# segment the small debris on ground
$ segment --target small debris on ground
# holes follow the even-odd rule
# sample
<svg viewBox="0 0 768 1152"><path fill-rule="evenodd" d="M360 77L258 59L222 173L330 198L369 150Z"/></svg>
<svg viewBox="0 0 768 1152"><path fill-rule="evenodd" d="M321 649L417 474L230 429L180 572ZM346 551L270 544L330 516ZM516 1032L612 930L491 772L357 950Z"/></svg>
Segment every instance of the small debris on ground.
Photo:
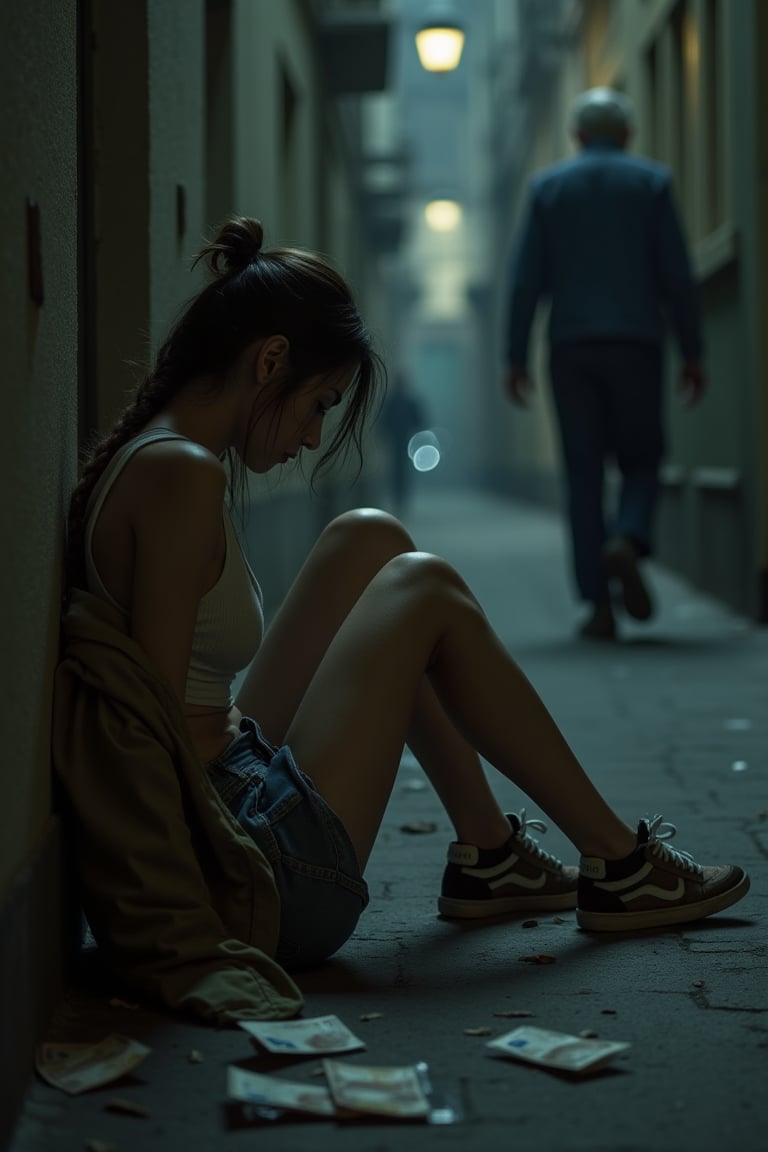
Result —
<svg viewBox="0 0 768 1152"><path fill-rule="evenodd" d="M145 1107L131 1100L123 1098L112 1098L105 1104L105 1109L111 1112L117 1112L132 1115L137 1117L146 1118L150 1116L150 1111Z"/></svg>
<svg viewBox="0 0 768 1152"><path fill-rule="evenodd" d="M189 1052L188 1057L188 1062L192 1064L202 1063L204 1060L204 1055L198 1050L194 1049Z"/></svg>
<svg viewBox="0 0 768 1152"><path fill-rule="evenodd" d="M400 826L400 831L405 833L414 834L423 834L435 832L437 829L437 824L431 821L413 821Z"/></svg>
<svg viewBox="0 0 768 1152"><path fill-rule="evenodd" d="M548 954L534 954L520 957L518 959L522 962L540 965L552 964L556 962L556 957Z"/></svg>
<svg viewBox="0 0 768 1152"><path fill-rule="evenodd" d="M366 1022L375 1020L383 1018L383 1013L377 1012L371 1012L369 1013L364 1013L359 1016L360 1021Z"/></svg>
<svg viewBox="0 0 768 1152"><path fill-rule="evenodd" d="M579 1037L587 1039L594 1039L598 1037L598 1033L592 1029L584 1029L579 1032Z"/></svg>
<svg viewBox="0 0 768 1152"><path fill-rule="evenodd" d="M464 1034L468 1036L488 1036L493 1034L493 1030L486 1026L481 1026L479 1027L472 1027L463 1029Z"/></svg>
<svg viewBox="0 0 768 1152"><path fill-rule="evenodd" d="M695 980L692 982L692 986L696 988L703 988L704 986L704 981L702 980Z"/></svg>
<svg viewBox="0 0 768 1152"><path fill-rule="evenodd" d="M532 1011L526 1010L509 1010L505 1011L493 1012L494 1017L505 1018L525 1018L532 1017L535 1015Z"/></svg>
<svg viewBox="0 0 768 1152"><path fill-rule="evenodd" d="M402 791L415 792L423 791L427 789L427 785L425 781L418 779L413 779L405 782L402 786Z"/></svg>
<svg viewBox="0 0 768 1152"><path fill-rule="evenodd" d="M537 927L539 922L534 919L530 919L522 922L522 927L524 929Z"/></svg>
<svg viewBox="0 0 768 1152"><path fill-rule="evenodd" d="M601 1010L601 1014L608 1015L617 1015L617 1010L613 1008L605 1008Z"/></svg>
<svg viewBox="0 0 768 1152"><path fill-rule="evenodd" d="M554 916L552 922L558 924L563 924L568 922L567 919L559 916Z"/></svg>

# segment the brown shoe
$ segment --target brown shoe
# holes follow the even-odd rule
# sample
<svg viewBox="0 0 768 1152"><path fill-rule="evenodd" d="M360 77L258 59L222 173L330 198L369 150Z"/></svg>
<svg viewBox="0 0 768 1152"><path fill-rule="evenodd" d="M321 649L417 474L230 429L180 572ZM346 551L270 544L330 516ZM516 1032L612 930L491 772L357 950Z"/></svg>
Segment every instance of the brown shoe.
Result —
<svg viewBox="0 0 768 1152"><path fill-rule="evenodd" d="M580 628L580 634L583 638L602 640L614 640L616 635L616 627L613 613L609 603L600 603L595 605L593 613Z"/></svg>
<svg viewBox="0 0 768 1152"><path fill-rule="evenodd" d="M632 541L624 537L617 537L607 543L603 552L603 568L608 578L618 580L622 587L623 604L629 616L637 620L646 621L653 615L653 605L650 594L639 570L637 552Z"/></svg>

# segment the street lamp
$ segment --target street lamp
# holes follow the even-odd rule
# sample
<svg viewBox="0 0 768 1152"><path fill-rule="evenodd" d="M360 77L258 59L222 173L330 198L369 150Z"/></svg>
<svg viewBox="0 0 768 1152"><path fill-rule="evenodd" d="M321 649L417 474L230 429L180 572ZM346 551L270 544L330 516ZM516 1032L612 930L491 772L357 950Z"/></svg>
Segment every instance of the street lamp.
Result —
<svg viewBox="0 0 768 1152"><path fill-rule="evenodd" d="M427 203L424 213L427 224L432 231L441 232L453 232L460 226L463 214L461 206L457 201L450 199L435 199Z"/></svg>
<svg viewBox="0 0 768 1152"><path fill-rule="evenodd" d="M465 37L463 29L446 4L434 5L424 22L415 34L416 47L421 65L425 70L433 72L445 72L455 70L458 66L462 54Z"/></svg>

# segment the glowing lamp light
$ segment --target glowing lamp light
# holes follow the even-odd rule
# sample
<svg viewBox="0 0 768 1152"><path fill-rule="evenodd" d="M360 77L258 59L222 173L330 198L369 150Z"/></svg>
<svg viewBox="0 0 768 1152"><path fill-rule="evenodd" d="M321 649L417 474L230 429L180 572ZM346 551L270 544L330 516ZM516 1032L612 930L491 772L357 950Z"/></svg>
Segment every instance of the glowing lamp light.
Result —
<svg viewBox="0 0 768 1152"><path fill-rule="evenodd" d="M408 453L415 471L424 472L430 471L437 467L441 458L440 445L437 437L430 429L415 433L408 442Z"/></svg>
<svg viewBox="0 0 768 1152"><path fill-rule="evenodd" d="M425 208L425 217L428 227L432 230L438 232L449 232L454 231L459 227L462 217L462 208L458 202L448 199L437 199L429 202Z"/></svg>
<svg viewBox="0 0 768 1152"><path fill-rule="evenodd" d="M425 70L432 72L446 72L454 70L458 67L464 46L465 35L462 29L450 19L433 22L420 28L415 37L416 45L420 63Z"/></svg>

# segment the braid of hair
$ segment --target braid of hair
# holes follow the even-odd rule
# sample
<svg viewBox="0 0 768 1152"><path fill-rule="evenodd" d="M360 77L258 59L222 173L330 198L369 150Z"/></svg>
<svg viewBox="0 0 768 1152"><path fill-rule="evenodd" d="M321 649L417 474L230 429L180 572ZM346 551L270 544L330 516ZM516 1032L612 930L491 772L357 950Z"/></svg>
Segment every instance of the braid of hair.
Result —
<svg viewBox="0 0 768 1152"><path fill-rule="evenodd" d="M192 266L203 260L213 281L187 304L157 354L153 369L139 387L132 402L126 407L108 435L95 441L88 451L80 479L71 496L68 517L66 572L68 588L85 585L85 516L89 499L100 477L117 451L140 431L152 417L166 405L192 375L231 361L246 340L248 333L241 334L226 319L227 303L219 290L221 283L234 281L257 257L263 241L263 230L259 221L235 216L221 227L216 237L199 252ZM212 325L216 326L218 343L208 339Z"/></svg>
<svg viewBox="0 0 768 1152"><path fill-rule="evenodd" d="M69 506L67 540L67 586L85 587L85 516L88 503L96 484L117 451L141 431L146 424L164 405L176 391L177 383L172 374L167 371L157 370L145 378L139 387L133 400L124 410L108 435L95 441L88 451L79 482L73 490ZM158 369L164 359L168 368L169 351L167 343L158 357Z"/></svg>

